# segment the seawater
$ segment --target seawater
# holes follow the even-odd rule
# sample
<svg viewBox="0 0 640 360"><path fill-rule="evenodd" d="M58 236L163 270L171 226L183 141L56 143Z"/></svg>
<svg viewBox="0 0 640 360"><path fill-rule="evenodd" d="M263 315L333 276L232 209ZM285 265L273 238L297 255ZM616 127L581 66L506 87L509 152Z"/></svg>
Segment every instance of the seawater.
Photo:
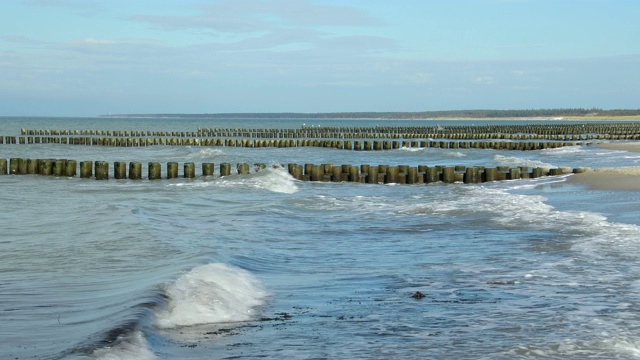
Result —
<svg viewBox="0 0 640 360"><path fill-rule="evenodd" d="M44 144L0 146L0 158L66 158L74 160L188 162L268 163L270 168L252 175L153 181L110 180L0 175L0 359L203 359L207 358L378 359L640 358L640 241L639 192L595 191L565 181L570 176L479 184L384 185L298 182L277 164L295 163L523 166L639 166L640 154L582 146L527 152L484 150L420 149L362 152L314 148L154 147L120 148ZM435 125L433 121L414 122L281 120L268 122L147 119L0 118L0 136L17 135L21 129L74 129L194 131L199 127L253 128L315 126ZM417 290L427 296L421 299L411 298Z"/></svg>

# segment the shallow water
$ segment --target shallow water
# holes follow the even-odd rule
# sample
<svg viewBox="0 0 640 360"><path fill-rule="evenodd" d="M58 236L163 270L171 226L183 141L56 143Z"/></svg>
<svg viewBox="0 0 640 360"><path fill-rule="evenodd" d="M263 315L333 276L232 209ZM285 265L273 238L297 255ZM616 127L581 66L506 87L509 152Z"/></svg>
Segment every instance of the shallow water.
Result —
<svg viewBox="0 0 640 360"><path fill-rule="evenodd" d="M0 176L2 194L0 262L0 358L79 359L326 358L338 359L435 358L640 358L639 293L640 222L637 192L588 191L585 187L568 183L565 177L478 184L384 185L296 182L283 169L271 168L252 175L155 181L107 180L30 176ZM585 146L527 152L480 150L407 149L379 152L358 152L309 148L270 149L177 147L117 148L53 145L0 145L0 157L65 158L77 160L187 162L238 162L278 164L296 163L523 166L637 166L640 155ZM265 124L155 120L93 119L4 119L0 119L0 135L16 135L22 127L37 129L194 130L199 127L299 127L302 119ZM427 296L421 299L411 297L417 290Z"/></svg>

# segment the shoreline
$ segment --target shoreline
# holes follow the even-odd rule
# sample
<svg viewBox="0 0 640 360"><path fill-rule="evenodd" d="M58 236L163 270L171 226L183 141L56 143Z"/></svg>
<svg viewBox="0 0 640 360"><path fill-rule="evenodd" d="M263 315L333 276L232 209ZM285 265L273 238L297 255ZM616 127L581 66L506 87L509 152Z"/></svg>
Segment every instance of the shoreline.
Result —
<svg viewBox="0 0 640 360"><path fill-rule="evenodd" d="M631 166L627 167L607 168L594 169L581 173L575 174L568 179L569 183L587 185L590 189L597 190L613 190L636 191L640 191L640 166ZM640 153L640 142L635 141L633 142L611 143L602 143L594 144L593 146L604 149Z"/></svg>
<svg viewBox="0 0 640 360"><path fill-rule="evenodd" d="M204 116L179 116L159 115L155 116L151 115L98 115L94 118L111 119L226 119L230 120L234 119L249 120L289 120L324 121L328 120L369 121L476 121L480 122L485 121L516 121L520 122L533 121L547 121L560 123L565 122L613 122L617 121L622 122L640 122L640 116L614 116L592 117L564 117L560 118L540 117L489 117L485 118L475 117L440 117L418 118L397 118L375 117L352 118L340 117L306 117L302 116L298 117L259 117L251 116L243 117L231 116L227 117L216 115L210 117Z"/></svg>
<svg viewBox="0 0 640 360"><path fill-rule="evenodd" d="M640 167L624 167L622 168L605 168L592 170L582 173L572 175L568 181L571 183L584 185L593 190L612 190L635 191L640 191Z"/></svg>
<svg viewBox="0 0 640 360"><path fill-rule="evenodd" d="M610 150L614 150L631 152L636 153L640 152L640 141L632 141L630 142L621 142L601 143L593 144L593 146L604 149Z"/></svg>

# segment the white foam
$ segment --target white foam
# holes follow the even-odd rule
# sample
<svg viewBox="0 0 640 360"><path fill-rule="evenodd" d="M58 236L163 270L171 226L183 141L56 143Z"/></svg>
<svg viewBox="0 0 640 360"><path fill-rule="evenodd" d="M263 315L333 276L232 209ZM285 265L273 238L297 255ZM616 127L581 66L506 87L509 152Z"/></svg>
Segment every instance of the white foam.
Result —
<svg viewBox="0 0 640 360"><path fill-rule="evenodd" d="M267 190L272 192L289 194L296 193L299 189L296 180L282 167L270 167L248 175L239 175L235 174L216 179L215 181L200 181L194 182L192 181L170 184L166 186L179 187L207 188L210 187L227 187L231 188L240 187L249 187Z"/></svg>
<svg viewBox="0 0 640 360"><path fill-rule="evenodd" d="M464 153L459 151L449 151L444 154L443 153L443 157L460 158L468 156Z"/></svg>
<svg viewBox="0 0 640 360"><path fill-rule="evenodd" d="M418 152L426 150L424 149L426 148L414 147L406 147L404 146L399 149L403 151L414 152Z"/></svg>
<svg viewBox="0 0 640 360"><path fill-rule="evenodd" d="M93 352L92 357L97 360L155 360L159 358L149 349L146 341L143 335L140 331L136 331L126 336L120 336L115 342L114 346L98 349Z"/></svg>
<svg viewBox="0 0 640 360"><path fill-rule="evenodd" d="M546 198L542 196L512 194L504 190L481 187L468 187L463 190L465 194L452 201L448 202L449 206L431 209L435 213L446 213L462 211L468 212L472 211L490 213L493 221L505 227L521 227L558 232L570 236L579 235L581 240L574 243L573 249L595 257L606 256L610 253L615 253L619 256L635 256L640 250L640 227L636 225L610 222L605 216L597 213L582 211L560 211L545 203Z"/></svg>
<svg viewBox="0 0 640 360"><path fill-rule="evenodd" d="M549 168L556 168L557 166L537 160L525 159L513 156L495 155L493 160L496 161L498 165L502 166L519 167L529 167L534 168L538 167Z"/></svg>
<svg viewBox="0 0 640 360"><path fill-rule="evenodd" d="M293 177L288 172L288 171L281 167L271 167L259 171L253 176L249 178L249 185L261 189L265 189L274 192L291 194L297 192L299 189Z"/></svg>
<svg viewBox="0 0 640 360"><path fill-rule="evenodd" d="M217 157L225 154L222 150L218 148L204 147L202 148L197 148L198 150L190 154L186 157L190 160L205 160Z"/></svg>
<svg viewBox="0 0 640 360"><path fill-rule="evenodd" d="M581 146L564 146L562 147L545 149L541 150L541 153L545 155L559 156L563 155L572 154L576 154L586 152L585 148Z"/></svg>
<svg viewBox="0 0 640 360"><path fill-rule="evenodd" d="M268 294L263 288L260 282L249 272L239 268L220 263L214 263L195 268L181 276L177 280L166 287L166 293L169 298L167 306L156 313L156 325L161 328L173 328L183 326L229 322L246 321L254 318L257 314L256 308L264 303Z"/></svg>

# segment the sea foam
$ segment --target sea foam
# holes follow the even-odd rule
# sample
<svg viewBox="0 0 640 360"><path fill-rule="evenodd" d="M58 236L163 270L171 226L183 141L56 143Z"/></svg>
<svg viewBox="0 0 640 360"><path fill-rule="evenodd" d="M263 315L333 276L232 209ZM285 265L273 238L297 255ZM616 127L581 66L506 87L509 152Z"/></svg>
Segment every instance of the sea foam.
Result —
<svg viewBox="0 0 640 360"><path fill-rule="evenodd" d="M190 153L187 157L187 159L192 160L209 160L216 157L225 155L224 151L218 148L197 148L196 151Z"/></svg>
<svg viewBox="0 0 640 360"><path fill-rule="evenodd" d="M265 189L274 192L291 194L296 192L299 190L294 178L287 172L287 170L281 167L271 167L257 172L254 176L249 179L249 184L256 188Z"/></svg>
<svg viewBox="0 0 640 360"><path fill-rule="evenodd" d="M239 268L220 263L214 263L195 268L179 277L176 281L168 285L165 290L169 300L165 308L156 313L156 325L160 328L173 328L183 326L244 321L253 319L257 314L256 308L264 303L268 294L258 280L249 272Z"/></svg>
<svg viewBox="0 0 640 360"><path fill-rule="evenodd" d="M148 345L141 331L136 331L130 334L118 337L113 346L98 349L93 352L92 357L97 360L155 360L159 358L148 348Z"/></svg>
<svg viewBox="0 0 640 360"><path fill-rule="evenodd" d="M537 167L550 168L556 168L557 166L537 160L525 159L513 156L495 155L494 159L500 166L523 167L529 167L533 168Z"/></svg>

